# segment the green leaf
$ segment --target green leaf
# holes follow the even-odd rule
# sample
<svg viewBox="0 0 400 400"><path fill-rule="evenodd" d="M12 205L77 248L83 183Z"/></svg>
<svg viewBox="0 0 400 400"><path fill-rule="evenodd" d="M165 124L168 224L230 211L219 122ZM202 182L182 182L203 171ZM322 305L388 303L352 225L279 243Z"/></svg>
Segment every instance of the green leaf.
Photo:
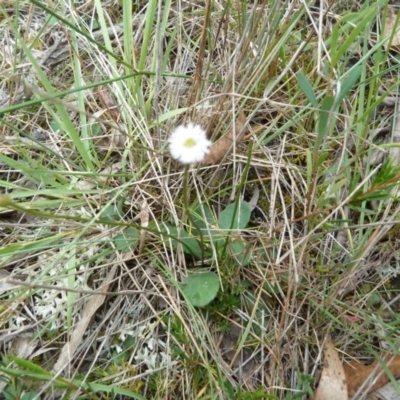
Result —
<svg viewBox="0 0 400 400"><path fill-rule="evenodd" d="M90 124L89 129L91 137L95 137L99 135L101 131L101 125L97 123L95 123L91 125Z"/></svg>
<svg viewBox="0 0 400 400"><path fill-rule="evenodd" d="M73 142L76 149L84 161L88 170L93 172L95 168L92 161L92 156L88 148L88 141L84 142L81 138L79 133L69 116L69 115L65 107L58 102L51 103L58 112L51 112L51 109L47 107L47 110L51 113L54 120L58 125L61 132L69 136ZM50 97L56 96L56 88L53 87L46 74L28 46L21 40L19 41L24 53L30 61L34 68L40 82L44 89ZM44 105L46 107L45 102Z"/></svg>
<svg viewBox="0 0 400 400"><path fill-rule="evenodd" d="M55 16L49 16L47 22L48 25L51 26L57 25L59 21L58 20Z"/></svg>
<svg viewBox="0 0 400 400"><path fill-rule="evenodd" d="M189 236L189 234L186 230L182 229L180 233L180 239L183 245L183 248L184 252L192 254L195 257L199 259L202 257L202 251L200 246L197 240L193 237Z"/></svg>
<svg viewBox="0 0 400 400"><path fill-rule="evenodd" d="M400 168L393 165L389 158L388 160L384 162L379 171L374 177L373 180L373 186L376 186L387 183L389 181L393 180L396 176L400 175ZM397 185L397 183L398 179L395 179L395 185Z"/></svg>
<svg viewBox="0 0 400 400"><path fill-rule="evenodd" d="M315 151L318 149L321 143L324 136L327 135L330 128L329 123L330 118L333 111L334 102L334 98L330 96L326 96L323 100L319 114L318 127L318 134L317 139L315 143Z"/></svg>
<svg viewBox="0 0 400 400"><path fill-rule="evenodd" d="M224 241L225 235L220 230L217 225L218 224L213 212L207 204L199 204L190 210L191 216L197 226L193 225L192 230L194 234L199 235L198 229L200 229L202 234L205 241L211 241L215 243L220 241Z"/></svg>
<svg viewBox="0 0 400 400"><path fill-rule="evenodd" d="M249 264L250 260L250 253L247 248L246 243L245 241L241 239L237 239L229 243L228 247L229 247L230 256L237 261L239 265L243 266L247 266Z"/></svg>
<svg viewBox="0 0 400 400"><path fill-rule="evenodd" d="M149 126L151 127L155 126L159 124L175 117L186 112L187 112L188 108L186 107L182 108L180 108L169 111L157 117L156 121L155 121Z"/></svg>
<svg viewBox="0 0 400 400"><path fill-rule="evenodd" d="M318 107L318 102L314 92L313 88L307 78L302 72L297 72L296 77L297 81L301 89L313 107L317 109Z"/></svg>
<svg viewBox="0 0 400 400"><path fill-rule="evenodd" d="M328 152L324 152L320 154L317 161L317 166L318 168L321 167L324 162L328 159L329 155L329 153Z"/></svg>
<svg viewBox="0 0 400 400"><path fill-rule="evenodd" d="M204 230L208 230L210 227L210 225L214 226L217 224L213 213L209 206L206 204L198 204L191 210L190 211L191 217L192 217L194 221L202 231ZM196 227L193 228L196 229Z"/></svg>
<svg viewBox="0 0 400 400"><path fill-rule="evenodd" d="M359 65L355 67L354 68L350 74L350 76L345 80L341 86L340 92L339 93L335 101L336 105L340 105L344 98L352 88L353 88L360 77L362 71L363 65Z"/></svg>
<svg viewBox="0 0 400 400"><path fill-rule="evenodd" d="M342 46L331 47L331 67L336 68L337 64L344 54L344 53L350 49L352 45L356 40L356 38L360 35L361 31L365 29L368 24L372 23L374 14L376 14L376 10L375 5L368 8L360 13L354 14L353 13L351 17L355 16L356 18L352 18L352 24L347 23L346 26L342 25L339 29L347 29L351 30L350 34L346 36L346 40L343 42Z"/></svg>
<svg viewBox="0 0 400 400"><path fill-rule="evenodd" d="M251 211L249 204L246 202L239 202L238 208L235 203L228 205L221 213L218 223L220 229L229 230L229 229L240 230L245 229L250 219Z"/></svg>
<svg viewBox="0 0 400 400"><path fill-rule="evenodd" d="M218 292L220 284L218 276L212 272L201 272L199 273L195 273L190 275L184 280L182 289L187 299L193 306L200 307L206 306L208 304L215 298Z"/></svg>
<svg viewBox="0 0 400 400"><path fill-rule="evenodd" d="M49 376L50 378L51 374L48 371L36 364L28 360L14 356L9 356L9 359L15 362L19 366L28 370L33 371L37 373L42 374L45 376Z"/></svg>
<svg viewBox="0 0 400 400"><path fill-rule="evenodd" d="M344 186L348 183L348 179L346 178L342 178L329 187L329 193L326 193L327 196L330 196L337 195Z"/></svg>
<svg viewBox="0 0 400 400"><path fill-rule="evenodd" d="M181 228L180 232L177 227L171 224L165 223L161 223L161 233L167 233L170 240L165 241L172 246L172 248L176 250L181 242L182 246L184 252L190 254L199 259L202 257L202 253L201 248L198 242L194 237L190 236L186 230Z"/></svg>
<svg viewBox="0 0 400 400"><path fill-rule="evenodd" d="M111 222L120 221L122 213L115 204L110 204L107 206L102 210L101 217L103 221Z"/></svg>
<svg viewBox="0 0 400 400"><path fill-rule="evenodd" d="M307 187L310 187L311 182L313 173L313 161L312 154L310 150L311 149L306 149L306 161L307 159L306 169Z"/></svg>
<svg viewBox="0 0 400 400"><path fill-rule="evenodd" d="M39 398L39 396L36 392L30 391L31 392L27 392L22 395L21 400L34 400L38 398Z"/></svg>
<svg viewBox="0 0 400 400"><path fill-rule="evenodd" d="M135 248L140 238L140 233L137 229L133 227L128 227L124 232L119 234L114 238L114 242L117 250L125 252L133 251Z"/></svg>
<svg viewBox="0 0 400 400"><path fill-rule="evenodd" d="M263 287L266 292L272 295L279 296L280 294L280 292L278 284L274 282L268 282L268 281L264 283Z"/></svg>
<svg viewBox="0 0 400 400"><path fill-rule="evenodd" d="M79 387L83 387L84 389L93 393L99 393L104 392L114 396L118 394L126 398L126 397L138 400L147 400L139 394L128 389L125 389L118 386L109 385L103 384L84 382L80 380L72 380L72 384L73 384ZM111 397L106 397L109 398Z"/></svg>
<svg viewBox="0 0 400 400"><path fill-rule="evenodd" d="M363 213L367 215L371 215L371 216L376 214L376 211L369 209L368 209L364 207L360 207L356 205L357 204L361 203L361 201L358 201L356 204L351 203L348 204L348 207L352 210L359 211L357 212Z"/></svg>
<svg viewBox="0 0 400 400"><path fill-rule="evenodd" d="M60 377L56 377L51 373L39 366L31 362L11 355L9 358L21 367L26 369L17 369L0 367L0 371L8 375L11 375L15 377L28 377L33 380L42 381L53 381L53 383L56 388L69 389L74 386L89 390L94 393L101 392L116 394L120 394L137 400L146 400L142 396L130 390L121 388L115 386L103 384L84 382L78 379L74 379L70 381L68 379Z"/></svg>

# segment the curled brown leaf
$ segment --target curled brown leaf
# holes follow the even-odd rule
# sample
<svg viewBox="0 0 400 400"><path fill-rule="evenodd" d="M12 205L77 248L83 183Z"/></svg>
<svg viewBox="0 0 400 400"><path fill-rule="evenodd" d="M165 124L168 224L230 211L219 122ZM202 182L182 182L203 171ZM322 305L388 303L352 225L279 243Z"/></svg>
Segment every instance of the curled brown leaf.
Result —
<svg viewBox="0 0 400 400"><path fill-rule="evenodd" d="M395 6L388 6L385 24L384 25L384 31L383 33L385 37L389 37L393 35L393 37L390 43L386 43L386 47L390 45L390 49L399 52L400 50L400 35L399 26L400 28L399 20Z"/></svg>
<svg viewBox="0 0 400 400"><path fill-rule="evenodd" d="M234 145L240 142L243 138L246 131L245 127L246 123L246 117L243 112L240 112L234 126L227 133L212 144L210 151L206 156L203 163L208 165L213 164L219 163L223 159L232 152Z"/></svg>
<svg viewBox="0 0 400 400"><path fill-rule="evenodd" d="M329 336L325 344L323 369L321 375L318 387L316 391L314 400L348 400L346 377L340 360L334 345Z"/></svg>
<svg viewBox="0 0 400 400"><path fill-rule="evenodd" d="M348 392L349 396L353 396L365 381L371 378L371 384L366 387L366 392L370 393L386 385L389 381L389 377L384 371L378 360L375 360L371 365L365 365L354 359L350 364L344 365L344 369L348 385ZM395 378L400 378L400 357L392 354L387 354L386 356L382 357L384 362Z"/></svg>

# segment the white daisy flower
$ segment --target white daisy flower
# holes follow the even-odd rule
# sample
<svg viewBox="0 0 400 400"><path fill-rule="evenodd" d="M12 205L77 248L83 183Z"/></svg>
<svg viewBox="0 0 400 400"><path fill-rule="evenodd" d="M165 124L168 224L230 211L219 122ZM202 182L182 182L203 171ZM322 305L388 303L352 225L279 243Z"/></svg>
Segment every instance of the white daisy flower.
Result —
<svg viewBox="0 0 400 400"><path fill-rule="evenodd" d="M205 132L200 125L195 125L191 122L187 126L179 125L171 135L169 139L169 149L172 157L176 160L184 164L189 164L202 161L209 150L211 143L207 138Z"/></svg>

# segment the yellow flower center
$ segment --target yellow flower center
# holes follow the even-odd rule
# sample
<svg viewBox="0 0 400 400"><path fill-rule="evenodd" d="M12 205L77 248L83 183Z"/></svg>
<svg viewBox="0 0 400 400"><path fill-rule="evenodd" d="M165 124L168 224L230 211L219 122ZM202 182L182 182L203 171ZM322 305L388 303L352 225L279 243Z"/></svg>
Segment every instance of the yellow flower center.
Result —
<svg viewBox="0 0 400 400"><path fill-rule="evenodd" d="M196 140L193 139L193 138L189 138L185 140L184 145L185 147L190 148L195 146L196 144Z"/></svg>

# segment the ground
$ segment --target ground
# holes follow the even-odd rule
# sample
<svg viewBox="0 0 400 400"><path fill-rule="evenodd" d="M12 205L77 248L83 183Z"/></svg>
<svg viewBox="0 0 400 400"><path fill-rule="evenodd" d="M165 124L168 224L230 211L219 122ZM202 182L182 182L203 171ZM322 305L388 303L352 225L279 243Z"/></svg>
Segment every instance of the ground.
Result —
<svg viewBox="0 0 400 400"><path fill-rule="evenodd" d="M298 399L312 397L321 374L324 346L329 336L344 366L352 360L370 363L383 351L397 354L399 298L399 222L398 183L400 172L398 97L399 44L397 8L386 1L359 2L305 1L130 1L0 0L0 346L4 356L0 363L0 390L4 399L126 399ZM180 125L187 130L190 124L209 140L190 163L189 153L178 157L184 145L193 146L200 136L171 150L169 138ZM353 398L365 398L369 388L366 384Z"/></svg>

